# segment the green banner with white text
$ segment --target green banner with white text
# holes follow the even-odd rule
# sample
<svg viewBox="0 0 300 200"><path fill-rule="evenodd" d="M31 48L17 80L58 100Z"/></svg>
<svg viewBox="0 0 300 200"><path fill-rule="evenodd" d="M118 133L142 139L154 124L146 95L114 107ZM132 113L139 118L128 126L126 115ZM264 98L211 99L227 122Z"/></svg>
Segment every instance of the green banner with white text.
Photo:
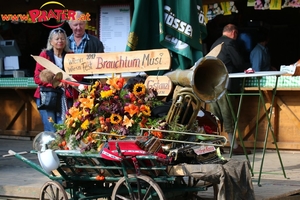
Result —
<svg viewBox="0 0 300 200"><path fill-rule="evenodd" d="M126 51L142 50L164 48L170 49L171 57L171 70L180 69L188 69L193 66L196 61L203 57L202 46L202 41L207 35L205 20L202 9L202 0L190 0L186 1L180 0L153 0L149 1L141 0L134 0L134 8L130 31L126 48ZM167 72L159 69L156 71L145 72L150 75L161 75Z"/></svg>

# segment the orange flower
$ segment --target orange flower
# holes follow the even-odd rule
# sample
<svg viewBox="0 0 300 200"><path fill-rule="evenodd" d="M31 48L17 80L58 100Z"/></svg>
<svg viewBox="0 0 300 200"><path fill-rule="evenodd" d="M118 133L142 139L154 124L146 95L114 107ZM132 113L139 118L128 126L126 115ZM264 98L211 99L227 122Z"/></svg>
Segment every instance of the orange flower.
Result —
<svg viewBox="0 0 300 200"><path fill-rule="evenodd" d="M145 124L147 123L148 119L144 117L142 117L142 119L139 125L140 125L141 128L145 128L147 126Z"/></svg>
<svg viewBox="0 0 300 200"><path fill-rule="evenodd" d="M90 96L94 98L95 98L95 94L96 90L94 87L90 92Z"/></svg>
<svg viewBox="0 0 300 200"><path fill-rule="evenodd" d="M72 118L75 118L79 116L79 111L80 113L79 108L73 107L72 106L69 110L69 114L70 114Z"/></svg>
<svg viewBox="0 0 300 200"><path fill-rule="evenodd" d="M145 136L149 136L149 134L146 130L146 133L145 131L143 135Z"/></svg>
<svg viewBox="0 0 300 200"><path fill-rule="evenodd" d="M92 109L94 105L94 98L93 98L90 96L86 97L88 98L79 98L78 100L81 102L80 107Z"/></svg>
<svg viewBox="0 0 300 200"><path fill-rule="evenodd" d="M72 127L73 122L74 124L74 119L73 118L69 118L67 119L66 119L65 123L68 128Z"/></svg>
<svg viewBox="0 0 300 200"><path fill-rule="evenodd" d="M123 87L125 83L125 79L122 77L120 77L117 82L117 84L120 88L124 88Z"/></svg>
<svg viewBox="0 0 300 200"><path fill-rule="evenodd" d="M50 118L49 116L48 120L50 123L54 123L54 121L51 116Z"/></svg>
<svg viewBox="0 0 300 200"><path fill-rule="evenodd" d="M129 95L131 102L132 102L136 101L136 97L133 93L129 93Z"/></svg>
<svg viewBox="0 0 300 200"><path fill-rule="evenodd" d="M109 79L105 82L108 84L113 87L113 89L117 90L121 90L121 89L123 86L125 82L125 79L121 77L120 78L116 77L113 77Z"/></svg>
<svg viewBox="0 0 300 200"><path fill-rule="evenodd" d="M161 139L163 138L163 136L162 132L158 131L152 131L151 133L158 138Z"/></svg>
<svg viewBox="0 0 300 200"><path fill-rule="evenodd" d="M131 117L134 115L139 112L139 107L133 104L129 104L129 105L124 107L125 112L129 113Z"/></svg>
<svg viewBox="0 0 300 200"><path fill-rule="evenodd" d="M125 114L123 121L123 125L122 123L123 127L125 124L126 128L131 127L134 122L131 118L130 120Z"/></svg>
<svg viewBox="0 0 300 200"><path fill-rule="evenodd" d="M96 178L97 181L104 181L105 179L105 177L101 175L97 175Z"/></svg>

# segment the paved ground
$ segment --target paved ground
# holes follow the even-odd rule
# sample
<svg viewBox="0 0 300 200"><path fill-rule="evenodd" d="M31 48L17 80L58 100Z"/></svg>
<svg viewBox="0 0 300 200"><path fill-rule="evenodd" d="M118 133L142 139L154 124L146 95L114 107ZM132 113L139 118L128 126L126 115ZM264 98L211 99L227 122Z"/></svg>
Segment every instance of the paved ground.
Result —
<svg viewBox="0 0 300 200"><path fill-rule="evenodd" d="M16 152L21 152L25 151L30 152L32 149L32 141L21 138L17 139L0 139L0 196L5 195L9 196L32 197L38 197L39 193L39 189L48 179L48 178L25 163L19 160L13 156L7 157L3 157L3 155L8 154L8 150L13 150ZM38 163L38 160L36 155L28 153L23 155L33 162Z"/></svg>
<svg viewBox="0 0 300 200"><path fill-rule="evenodd" d="M284 177L276 151L267 151L263 167L263 171L260 182L261 186L257 185L258 177L257 171L259 171L262 157L262 153L258 152L256 155L254 170L253 183L255 194L257 200L263 200L280 199L285 200L300 199L298 195L300 192L300 152L282 151L280 153L285 170L286 176L287 178ZM29 152L32 148L32 140L21 138L6 138L0 137L0 199L14 199L2 196L18 196L24 199L28 197L33 198L38 198L40 189L45 182L49 180L48 178L22 161L19 160L13 156L9 157L3 157L3 155L7 154L9 150L13 150L16 152L21 152L25 151ZM36 155L30 154L24 154L24 156L33 162L38 163ZM211 199L213 194L211 190L209 190L205 192L204 191L202 196ZM235 156L232 158L244 160L245 156ZM228 154L224 154L224 158L228 158ZM248 157L252 161L252 154Z"/></svg>

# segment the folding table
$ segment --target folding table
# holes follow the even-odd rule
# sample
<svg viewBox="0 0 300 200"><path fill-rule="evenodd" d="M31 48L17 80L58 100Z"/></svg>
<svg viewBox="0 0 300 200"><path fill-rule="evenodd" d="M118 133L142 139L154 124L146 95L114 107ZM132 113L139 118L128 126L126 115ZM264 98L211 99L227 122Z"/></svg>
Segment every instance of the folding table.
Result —
<svg viewBox="0 0 300 200"><path fill-rule="evenodd" d="M286 176L284 168L280 154L272 125L271 120L273 105L276 94L278 79L281 75L286 74L286 72L278 71L261 71L263 72L245 73L230 73L229 78L242 78L241 93L226 93L226 96L230 105L231 111L235 122L234 133L238 130L238 135L246 157L248 161L249 160L248 156L246 152L241 133L240 132L238 126L243 96L255 95L259 96L259 100L258 104L257 113L256 128L254 140L253 159L251 170L253 177L253 173L255 156L257 138L258 128L258 119L260 111L261 104L262 104L266 115L267 121L267 125L264 142L262 157L261 165L260 167L258 180L258 184L260 187L260 183L266 150L267 140L270 131L271 131L273 142L275 146L278 157L280 162L284 177L286 178ZM272 98L269 111L266 106L263 92L261 88L260 82L262 78L268 76L277 76L273 87ZM244 93L245 82L246 78L250 78L251 77L256 77L258 84L258 92ZM240 98L238 103L238 107L236 113L231 102L229 96L239 96ZM230 157L232 156L233 142L235 140L231 141Z"/></svg>

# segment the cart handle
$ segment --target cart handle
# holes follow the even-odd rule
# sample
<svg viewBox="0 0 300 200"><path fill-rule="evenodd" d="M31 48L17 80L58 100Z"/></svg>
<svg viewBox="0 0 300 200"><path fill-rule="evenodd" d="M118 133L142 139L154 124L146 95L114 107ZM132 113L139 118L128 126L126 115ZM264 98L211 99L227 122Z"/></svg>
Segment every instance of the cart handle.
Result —
<svg viewBox="0 0 300 200"><path fill-rule="evenodd" d="M29 153L25 151L19 152L17 153L11 150L10 151L9 149L8 154L3 155L2 157L6 157L13 156L17 154L22 155L20 154L25 154Z"/></svg>
<svg viewBox="0 0 300 200"><path fill-rule="evenodd" d="M18 153L15 152L11 150L9 150L8 153L10 154L7 154L11 156L13 155L18 159L24 162L30 166L35 169L49 178L50 178L50 175L45 172L41 166L37 164L26 158Z"/></svg>

